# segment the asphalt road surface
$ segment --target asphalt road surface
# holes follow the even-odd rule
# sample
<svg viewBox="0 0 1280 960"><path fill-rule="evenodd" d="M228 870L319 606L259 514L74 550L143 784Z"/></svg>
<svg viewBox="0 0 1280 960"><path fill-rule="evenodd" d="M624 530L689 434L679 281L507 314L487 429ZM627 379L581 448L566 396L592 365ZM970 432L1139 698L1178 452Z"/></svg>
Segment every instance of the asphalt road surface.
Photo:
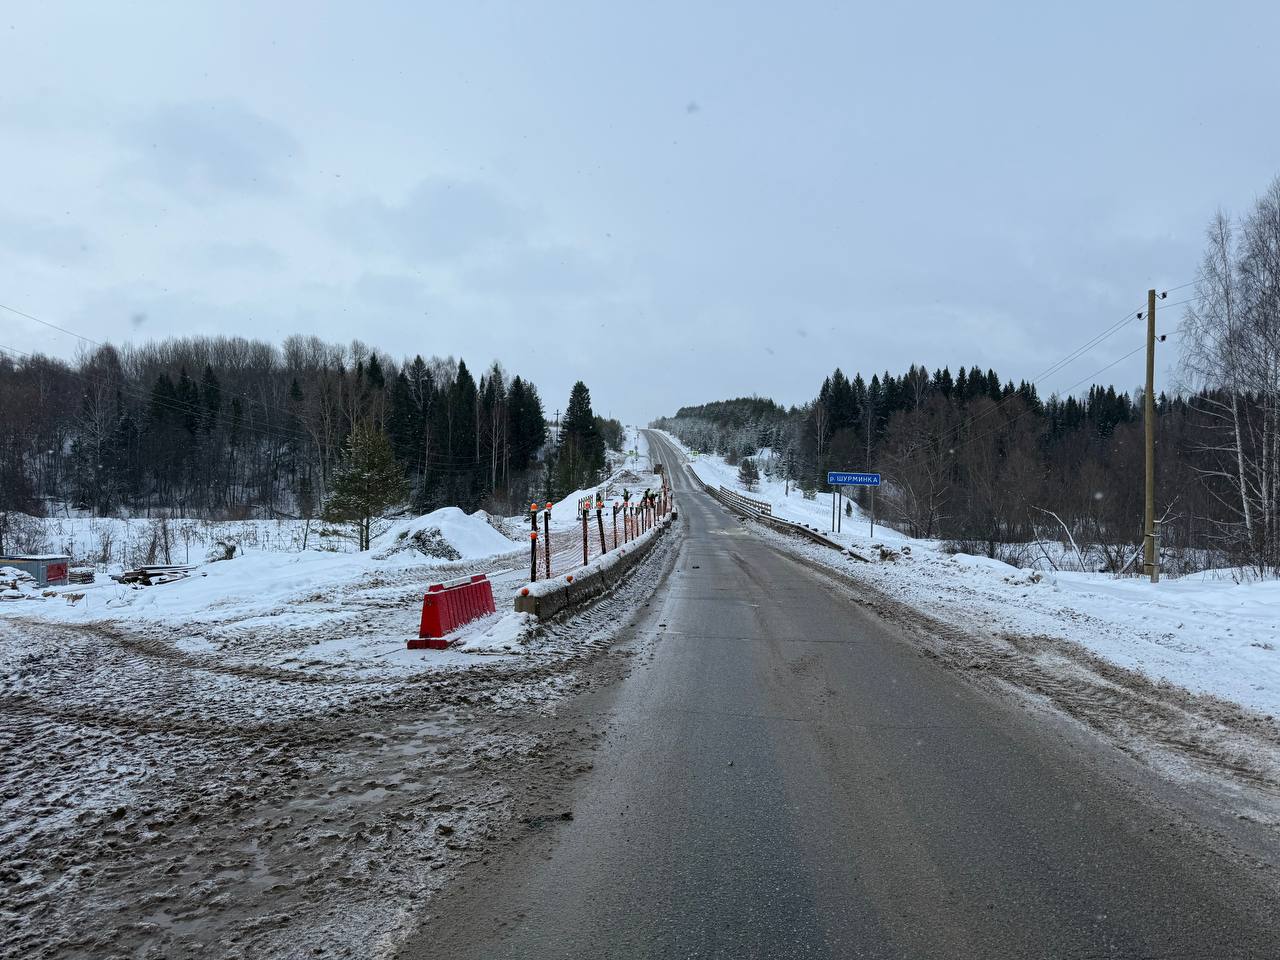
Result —
<svg viewBox="0 0 1280 960"><path fill-rule="evenodd" d="M1172 816L1166 805L1134 782L1103 745L960 679L926 659L829 580L749 533L677 469L673 475L686 536L675 570L656 595L642 629L653 636L652 654L613 690L579 706L606 714L612 734L572 796L573 819L513 850L441 903L404 951L405 958L859 957L1018 958L1280 958L1280 916L1272 888Z"/></svg>

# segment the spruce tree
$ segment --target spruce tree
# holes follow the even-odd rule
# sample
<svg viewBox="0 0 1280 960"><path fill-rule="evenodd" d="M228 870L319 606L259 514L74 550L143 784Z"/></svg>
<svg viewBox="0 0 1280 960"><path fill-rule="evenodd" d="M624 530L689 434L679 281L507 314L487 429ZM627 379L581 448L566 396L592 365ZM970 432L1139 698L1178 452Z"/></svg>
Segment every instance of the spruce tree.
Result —
<svg viewBox="0 0 1280 960"><path fill-rule="evenodd" d="M190 435L194 436L201 420L199 390L194 381L188 376L185 367L181 367L176 390L176 398L178 406L182 413L182 419L183 425Z"/></svg>
<svg viewBox="0 0 1280 960"><path fill-rule="evenodd" d="M605 464L604 442L598 430L592 408L589 390L582 381L577 381L572 389L565 415L562 423L557 458L556 478L559 495L589 486L597 480Z"/></svg>
<svg viewBox="0 0 1280 960"><path fill-rule="evenodd" d="M479 434L477 428L477 386L464 361L459 361L456 377L449 393L448 408L448 432L447 460L438 467L445 481L446 502L451 502L466 510L471 510L478 506L477 491L481 483L482 467L479 458Z"/></svg>
<svg viewBox="0 0 1280 960"><path fill-rule="evenodd" d="M385 385L385 377L380 363L376 354L371 354L365 372L365 377L368 387L374 390L381 390Z"/></svg>
<svg viewBox="0 0 1280 960"><path fill-rule="evenodd" d="M402 502L407 494L407 486L402 470L396 462L390 441L383 432L366 425L359 425L347 439L344 458L335 470L332 494L325 505L323 515L326 522L350 524L360 551L369 549L379 521L391 507Z"/></svg>
<svg viewBox="0 0 1280 960"><path fill-rule="evenodd" d="M200 401L203 408L203 425L207 431L211 431L216 427L221 407L221 388L217 377L211 365L207 364L202 377L200 391Z"/></svg>

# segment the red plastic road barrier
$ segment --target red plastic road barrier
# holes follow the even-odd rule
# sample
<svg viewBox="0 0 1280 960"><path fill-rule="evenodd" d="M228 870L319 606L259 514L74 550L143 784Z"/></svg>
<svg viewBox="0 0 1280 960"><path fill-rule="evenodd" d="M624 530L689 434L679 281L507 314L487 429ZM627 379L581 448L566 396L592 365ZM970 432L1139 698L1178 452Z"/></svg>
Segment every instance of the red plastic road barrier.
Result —
<svg viewBox="0 0 1280 960"><path fill-rule="evenodd" d="M445 649L449 642L444 637L466 623L496 611L491 584L485 574L477 574L468 579L432 585L424 597L418 638L408 640L408 649Z"/></svg>

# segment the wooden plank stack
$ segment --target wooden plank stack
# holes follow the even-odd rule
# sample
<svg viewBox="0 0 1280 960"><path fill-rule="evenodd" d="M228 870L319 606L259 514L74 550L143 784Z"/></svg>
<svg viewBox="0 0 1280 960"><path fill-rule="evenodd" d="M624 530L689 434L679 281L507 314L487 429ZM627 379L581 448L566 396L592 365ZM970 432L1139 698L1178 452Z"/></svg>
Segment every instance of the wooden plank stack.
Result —
<svg viewBox="0 0 1280 960"><path fill-rule="evenodd" d="M150 586L173 582L187 578L197 568L193 565L145 565L134 569L111 575L112 579L124 585L143 586Z"/></svg>

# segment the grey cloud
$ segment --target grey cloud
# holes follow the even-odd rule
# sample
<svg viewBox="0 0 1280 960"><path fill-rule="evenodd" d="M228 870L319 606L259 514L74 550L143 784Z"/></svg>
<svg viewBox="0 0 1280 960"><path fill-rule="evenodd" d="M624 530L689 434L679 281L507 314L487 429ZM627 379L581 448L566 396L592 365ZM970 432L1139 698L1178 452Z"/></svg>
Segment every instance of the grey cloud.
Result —
<svg viewBox="0 0 1280 960"><path fill-rule="evenodd" d="M222 194L266 194L282 192L287 186L286 169L290 160L300 154L298 142L286 129L231 100L174 103L158 107L141 120L127 127L126 144L133 155L129 172L180 193L187 199L205 199Z"/></svg>
<svg viewBox="0 0 1280 960"><path fill-rule="evenodd" d="M407 307L424 302L426 294L424 285L416 278L392 274L368 273L359 277L355 283L352 292L360 299L381 306Z"/></svg>
<svg viewBox="0 0 1280 960"><path fill-rule="evenodd" d="M88 234L77 225L59 223L54 221L29 219L0 213L0 245L17 255L47 261L60 266L80 263L88 259L91 249Z"/></svg>
<svg viewBox="0 0 1280 960"><path fill-rule="evenodd" d="M529 215L492 188L480 182L448 179L433 179L421 182L400 204L389 204L377 199L369 199L343 207L334 218L334 230L347 242L357 249L393 254L410 263L448 259L466 255L484 247L522 240L530 225Z"/></svg>
<svg viewBox="0 0 1280 960"><path fill-rule="evenodd" d="M501 295L594 297L610 289L609 274L605 265L574 248L562 246L540 247L525 246L509 250L484 262L470 266L460 275L460 281L468 293Z"/></svg>
<svg viewBox="0 0 1280 960"><path fill-rule="evenodd" d="M211 244L204 250L204 258L209 265L220 268L265 270L280 267L284 262L284 257L275 249L259 242L220 242Z"/></svg>

